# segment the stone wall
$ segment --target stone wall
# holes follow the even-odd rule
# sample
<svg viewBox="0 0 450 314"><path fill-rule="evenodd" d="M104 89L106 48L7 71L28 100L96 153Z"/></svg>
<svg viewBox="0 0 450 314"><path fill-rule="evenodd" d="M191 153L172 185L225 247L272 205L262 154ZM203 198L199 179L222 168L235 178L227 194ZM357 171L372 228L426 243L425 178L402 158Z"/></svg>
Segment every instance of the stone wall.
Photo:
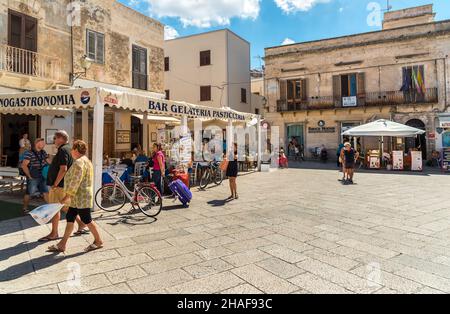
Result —
<svg viewBox="0 0 450 314"><path fill-rule="evenodd" d="M75 72L83 72L79 61L86 53L86 29L102 33L105 38L105 57L104 64L93 64L88 71L86 79L127 87L132 87L132 44L147 49L148 91L163 93L163 69L164 55L163 51L164 27L161 23L137 12L115 1L105 0L86 0L81 7L81 25L73 27L74 43L74 54Z"/></svg>

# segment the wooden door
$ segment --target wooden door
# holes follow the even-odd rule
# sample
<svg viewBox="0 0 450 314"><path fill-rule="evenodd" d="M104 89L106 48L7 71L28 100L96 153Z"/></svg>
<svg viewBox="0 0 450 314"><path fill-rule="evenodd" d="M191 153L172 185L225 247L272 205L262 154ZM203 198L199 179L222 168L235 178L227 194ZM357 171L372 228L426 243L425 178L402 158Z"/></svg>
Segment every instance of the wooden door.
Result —
<svg viewBox="0 0 450 314"><path fill-rule="evenodd" d="M114 138L115 140L114 131L114 124L112 123L105 123L104 126L104 133L103 144L104 154L106 154L110 157L112 157L114 152Z"/></svg>

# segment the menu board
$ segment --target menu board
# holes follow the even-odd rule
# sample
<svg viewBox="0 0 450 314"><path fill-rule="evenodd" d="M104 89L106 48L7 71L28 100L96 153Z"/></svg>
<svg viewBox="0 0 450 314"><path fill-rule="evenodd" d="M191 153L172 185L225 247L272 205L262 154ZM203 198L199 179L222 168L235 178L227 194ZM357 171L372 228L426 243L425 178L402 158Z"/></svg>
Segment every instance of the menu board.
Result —
<svg viewBox="0 0 450 314"><path fill-rule="evenodd" d="M443 156L442 154L443 160L443 168L449 170L450 170L450 148L445 148L443 151Z"/></svg>
<svg viewBox="0 0 450 314"><path fill-rule="evenodd" d="M414 171L422 171L423 169L422 151L411 151L411 170Z"/></svg>
<svg viewBox="0 0 450 314"><path fill-rule="evenodd" d="M404 170L404 158L403 151L393 151L392 154L393 158L392 163L393 161L393 170Z"/></svg>
<svg viewBox="0 0 450 314"><path fill-rule="evenodd" d="M371 156L370 158L369 156L369 165L370 169L380 169L380 157L375 156Z"/></svg>

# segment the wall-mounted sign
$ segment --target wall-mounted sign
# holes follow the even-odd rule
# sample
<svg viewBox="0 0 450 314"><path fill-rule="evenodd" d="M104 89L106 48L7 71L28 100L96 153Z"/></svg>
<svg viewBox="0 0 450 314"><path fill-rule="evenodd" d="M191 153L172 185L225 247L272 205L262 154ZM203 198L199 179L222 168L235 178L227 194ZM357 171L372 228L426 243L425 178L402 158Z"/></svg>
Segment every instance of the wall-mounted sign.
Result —
<svg viewBox="0 0 450 314"><path fill-rule="evenodd" d="M326 124L324 120L320 120L318 123L318 126L321 128L325 127Z"/></svg>
<svg viewBox="0 0 450 314"><path fill-rule="evenodd" d="M356 107L357 105L357 97L355 96L351 96L349 97L343 97L342 100L342 106L345 107Z"/></svg>
<svg viewBox="0 0 450 314"><path fill-rule="evenodd" d="M436 133L429 133L428 135L428 139L431 140L435 140L436 138Z"/></svg>
<svg viewBox="0 0 450 314"><path fill-rule="evenodd" d="M117 130L116 133L116 143L119 144L127 144L131 143L131 132L127 130Z"/></svg>
<svg viewBox="0 0 450 314"><path fill-rule="evenodd" d="M308 132L311 133L334 133L336 132L336 128L334 127L323 127L319 128L308 128Z"/></svg>

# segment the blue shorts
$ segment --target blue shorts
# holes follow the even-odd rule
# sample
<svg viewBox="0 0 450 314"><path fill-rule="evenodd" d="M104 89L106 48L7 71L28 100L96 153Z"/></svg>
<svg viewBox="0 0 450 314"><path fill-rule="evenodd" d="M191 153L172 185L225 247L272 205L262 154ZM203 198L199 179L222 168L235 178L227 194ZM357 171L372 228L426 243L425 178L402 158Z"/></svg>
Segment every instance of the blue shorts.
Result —
<svg viewBox="0 0 450 314"><path fill-rule="evenodd" d="M44 178L42 176L41 178L33 179L27 179L27 184L26 195L34 195L39 193L41 194L48 193L48 187Z"/></svg>

